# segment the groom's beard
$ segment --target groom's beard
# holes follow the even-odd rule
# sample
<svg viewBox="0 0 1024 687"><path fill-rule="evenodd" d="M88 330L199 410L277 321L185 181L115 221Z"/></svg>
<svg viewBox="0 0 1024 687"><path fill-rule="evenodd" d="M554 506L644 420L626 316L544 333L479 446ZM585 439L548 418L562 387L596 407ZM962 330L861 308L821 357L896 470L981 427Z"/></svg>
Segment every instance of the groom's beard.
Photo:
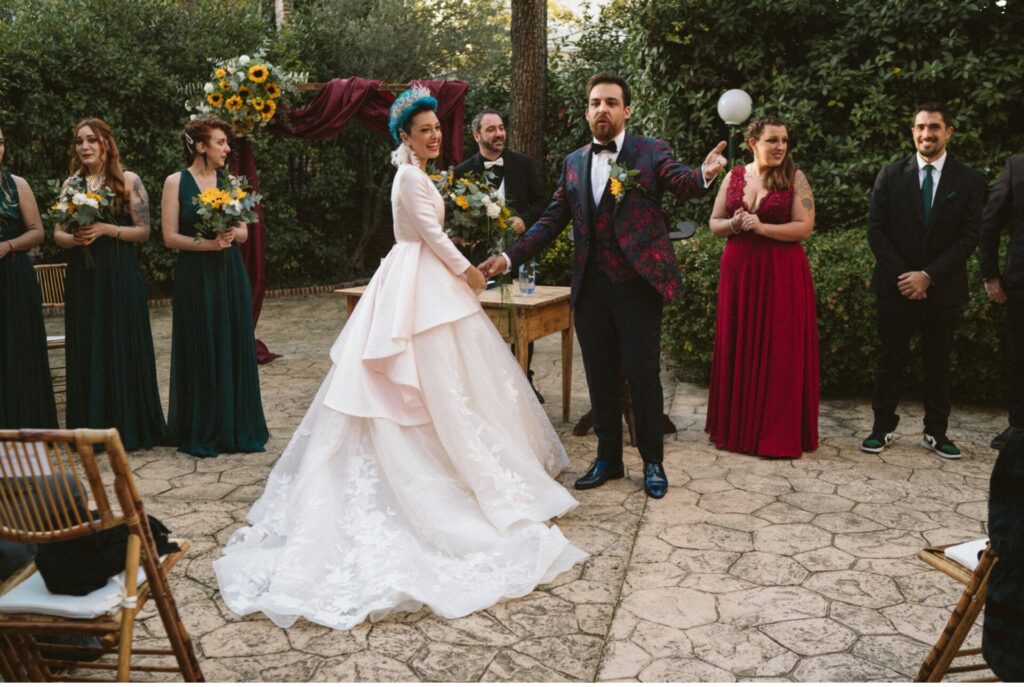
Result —
<svg viewBox="0 0 1024 687"><path fill-rule="evenodd" d="M595 139L603 143L613 140L621 131L624 126L616 130L613 122L608 118L603 120L597 120L591 124L590 128L592 134Z"/></svg>

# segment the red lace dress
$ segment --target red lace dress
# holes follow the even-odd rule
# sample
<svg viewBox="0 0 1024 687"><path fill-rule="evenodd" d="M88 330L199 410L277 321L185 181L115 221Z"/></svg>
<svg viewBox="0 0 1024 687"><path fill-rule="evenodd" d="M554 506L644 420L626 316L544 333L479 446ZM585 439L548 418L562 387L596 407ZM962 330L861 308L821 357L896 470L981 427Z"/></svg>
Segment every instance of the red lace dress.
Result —
<svg viewBox="0 0 1024 687"><path fill-rule="evenodd" d="M800 243L779 241L748 232L729 237L721 260L716 329L705 431L718 448L766 457L800 457L803 451L814 451L818 445L819 360L815 297L808 261ZM755 213L763 223L780 224L791 221L792 188L770 191L761 201ZM727 191L727 211L730 217L744 202L745 175L743 167L735 167Z"/></svg>

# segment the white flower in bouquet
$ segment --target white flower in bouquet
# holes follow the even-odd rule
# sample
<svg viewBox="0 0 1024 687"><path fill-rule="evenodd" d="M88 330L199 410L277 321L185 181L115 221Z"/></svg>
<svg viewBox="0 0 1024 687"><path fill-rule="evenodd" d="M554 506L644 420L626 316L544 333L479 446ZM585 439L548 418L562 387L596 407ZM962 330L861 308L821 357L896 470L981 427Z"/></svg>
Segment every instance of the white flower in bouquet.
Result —
<svg viewBox="0 0 1024 687"><path fill-rule="evenodd" d="M496 219L500 216L501 210L500 206L493 202L488 202L486 206L486 213L488 217L492 219Z"/></svg>
<svg viewBox="0 0 1024 687"><path fill-rule="evenodd" d="M208 94L213 92L215 88L214 84L209 82L208 82L206 83L205 83L203 88L204 92Z"/></svg>
<svg viewBox="0 0 1024 687"><path fill-rule="evenodd" d="M98 209L99 205L97 199L91 197L85 193L80 192L73 195L71 201L75 206L86 206Z"/></svg>
<svg viewBox="0 0 1024 687"><path fill-rule="evenodd" d="M238 59L239 64L243 65L247 64L250 60L250 57L247 55L241 55Z"/></svg>

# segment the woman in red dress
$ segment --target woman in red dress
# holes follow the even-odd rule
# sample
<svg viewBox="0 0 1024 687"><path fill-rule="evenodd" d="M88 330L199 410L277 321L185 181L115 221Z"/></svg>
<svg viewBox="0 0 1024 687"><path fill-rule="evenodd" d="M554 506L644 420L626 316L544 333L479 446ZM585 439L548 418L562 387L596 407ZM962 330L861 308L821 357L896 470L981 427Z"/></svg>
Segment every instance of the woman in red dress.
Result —
<svg viewBox="0 0 1024 687"><path fill-rule="evenodd" d="M790 157L787 124L772 116L762 116L749 125L746 136L755 161L732 169L720 188L709 224L713 235L728 238L721 261L716 329L706 427L710 439L718 448L765 457L796 458L818 446L819 360L815 297L808 261L800 243L812 233L814 222L813 195L807 179Z"/></svg>

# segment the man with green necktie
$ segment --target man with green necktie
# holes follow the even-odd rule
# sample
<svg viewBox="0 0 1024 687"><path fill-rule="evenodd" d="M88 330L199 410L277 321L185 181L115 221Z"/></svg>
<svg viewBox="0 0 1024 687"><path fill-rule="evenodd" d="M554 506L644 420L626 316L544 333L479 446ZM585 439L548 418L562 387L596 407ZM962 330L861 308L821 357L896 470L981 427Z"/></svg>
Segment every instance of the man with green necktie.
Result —
<svg viewBox="0 0 1024 687"><path fill-rule="evenodd" d="M923 391L925 411L923 445L943 459L959 459L962 453L946 434L951 403L949 369L954 332L964 303L968 300L966 263L976 248L986 183L980 174L955 160L945 149L954 129L948 109L940 102L927 102L916 108L911 131L917 153L884 167L878 175L871 197L867 231L869 244L876 260L870 288L876 297L877 323L881 345L872 400L874 419L871 434L861 443L861 451L878 454L894 441L899 417L896 412L910 355L910 338L920 333L924 368Z"/></svg>

